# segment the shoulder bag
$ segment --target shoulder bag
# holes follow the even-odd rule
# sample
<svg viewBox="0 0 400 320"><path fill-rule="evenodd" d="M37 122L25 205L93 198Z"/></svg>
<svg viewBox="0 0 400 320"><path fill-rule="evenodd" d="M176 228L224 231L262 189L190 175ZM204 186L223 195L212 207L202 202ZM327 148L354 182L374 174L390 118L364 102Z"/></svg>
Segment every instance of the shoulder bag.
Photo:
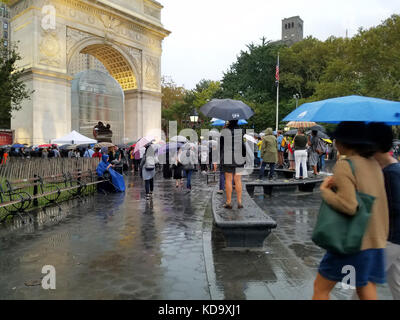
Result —
<svg viewBox="0 0 400 320"><path fill-rule="evenodd" d="M371 214L372 207L376 197L356 191L356 195L358 203L357 213L354 216L350 216L334 209L323 200L319 212L316 225L313 231L312 237L312 241L320 247L334 253L347 255L356 253L360 251L363 237L366 231ZM353 175L355 174L354 166L351 160L347 159L351 167Z"/></svg>

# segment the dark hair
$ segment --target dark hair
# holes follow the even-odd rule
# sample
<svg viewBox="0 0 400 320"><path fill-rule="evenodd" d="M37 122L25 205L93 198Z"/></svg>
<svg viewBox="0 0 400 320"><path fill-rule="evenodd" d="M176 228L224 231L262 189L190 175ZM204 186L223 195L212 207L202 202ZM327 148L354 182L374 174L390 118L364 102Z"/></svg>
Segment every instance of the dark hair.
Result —
<svg viewBox="0 0 400 320"><path fill-rule="evenodd" d="M229 120L227 128L232 129L236 128L238 125L238 120Z"/></svg>
<svg viewBox="0 0 400 320"><path fill-rule="evenodd" d="M348 149L350 149L354 151L361 156L365 158L369 158L373 156L376 151L377 151L375 146L371 144L361 144L345 142L341 142L340 139L337 139L338 142L344 147Z"/></svg>
<svg viewBox="0 0 400 320"><path fill-rule="evenodd" d="M305 131L304 128L298 128L298 132L301 132L299 133L304 134Z"/></svg>
<svg viewBox="0 0 400 320"><path fill-rule="evenodd" d="M369 123L367 126L368 130L368 134L371 140L375 144L376 148L377 149L375 150L380 152L385 153L390 151L392 147L394 137L393 135L392 128L389 126L383 123Z"/></svg>

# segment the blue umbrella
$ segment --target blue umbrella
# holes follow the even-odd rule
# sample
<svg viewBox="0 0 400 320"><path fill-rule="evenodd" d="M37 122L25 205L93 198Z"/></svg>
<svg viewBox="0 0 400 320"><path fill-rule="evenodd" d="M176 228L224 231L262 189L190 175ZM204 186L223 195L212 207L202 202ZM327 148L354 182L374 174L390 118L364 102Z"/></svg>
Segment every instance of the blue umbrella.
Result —
<svg viewBox="0 0 400 320"><path fill-rule="evenodd" d="M25 146L26 145L18 144L13 144L12 147L15 148L24 148Z"/></svg>
<svg viewBox="0 0 400 320"><path fill-rule="evenodd" d="M212 126L223 126L225 125L225 121L220 119L216 119L216 120L212 122ZM238 125L244 125L248 123L246 120L242 119L238 121Z"/></svg>
<svg viewBox="0 0 400 320"><path fill-rule="evenodd" d="M308 121L328 123L339 123L343 121L378 122L383 122L389 125L396 125L400 124L400 102L391 101L382 99L368 97L356 96L351 96L335 98L309 103L305 103L285 117L282 121Z"/></svg>

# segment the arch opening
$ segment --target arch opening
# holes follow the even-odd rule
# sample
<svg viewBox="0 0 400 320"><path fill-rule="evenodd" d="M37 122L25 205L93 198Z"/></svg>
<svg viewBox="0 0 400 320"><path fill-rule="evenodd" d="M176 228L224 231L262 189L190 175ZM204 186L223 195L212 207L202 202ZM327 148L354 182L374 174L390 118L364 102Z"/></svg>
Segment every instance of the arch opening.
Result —
<svg viewBox="0 0 400 320"><path fill-rule="evenodd" d="M123 55L111 46L104 44L95 44L87 46L80 53L84 54L88 54L94 57L102 63L109 73L120 85L123 90L137 89L137 82L134 71L130 65L126 60Z"/></svg>

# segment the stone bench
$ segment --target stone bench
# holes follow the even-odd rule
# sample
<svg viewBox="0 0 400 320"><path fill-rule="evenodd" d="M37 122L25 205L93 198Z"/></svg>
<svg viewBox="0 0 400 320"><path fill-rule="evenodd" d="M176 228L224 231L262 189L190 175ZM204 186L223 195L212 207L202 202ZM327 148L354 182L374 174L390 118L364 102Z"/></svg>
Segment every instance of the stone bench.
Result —
<svg viewBox="0 0 400 320"><path fill-rule="evenodd" d="M218 194L215 189L212 196L212 210L215 224L222 232L225 238L227 247L262 247L265 239L270 233L272 228L273 229L277 227L276 222L265 213L251 198L245 190L243 191L242 202L244 208L240 209L237 208L237 201L235 198L235 192L233 192L232 202L234 206L232 210L224 208L225 198L225 194Z"/></svg>
<svg viewBox="0 0 400 320"><path fill-rule="evenodd" d="M316 185L322 183L325 177L325 176L321 177L296 180L275 180L257 181L247 182L245 185L247 191L250 195L254 195L254 189L258 186L263 187L265 195L271 195L274 188L285 187L297 187L299 191L304 192L313 192Z"/></svg>

